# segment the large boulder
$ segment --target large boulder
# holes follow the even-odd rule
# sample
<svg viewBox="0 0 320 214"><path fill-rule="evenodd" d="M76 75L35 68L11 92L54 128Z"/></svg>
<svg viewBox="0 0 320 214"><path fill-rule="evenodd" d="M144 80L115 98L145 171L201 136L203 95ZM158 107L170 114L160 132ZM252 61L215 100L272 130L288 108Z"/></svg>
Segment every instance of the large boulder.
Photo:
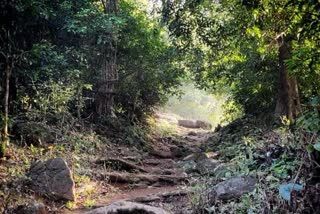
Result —
<svg viewBox="0 0 320 214"><path fill-rule="evenodd" d="M121 202L116 202L111 204L111 205L93 210L86 213L87 214L136 214L169 214L168 212L160 208L155 207L133 202L123 201L119 201Z"/></svg>
<svg viewBox="0 0 320 214"><path fill-rule="evenodd" d="M213 192L216 198L219 199L226 200L234 198L238 198L247 193L252 192L255 188L256 183L256 179L249 177L242 176L240 177L235 177L223 182L217 184L214 188Z"/></svg>
<svg viewBox="0 0 320 214"><path fill-rule="evenodd" d="M38 161L33 164L30 169L28 175L31 180L31 186L36 192L59 199L62 199L74 201L75 199L75 195L74 182L72 177L72 173L67 164L65 160L61 158L53 158L55 159L50 159L46 161Z"/></svg>

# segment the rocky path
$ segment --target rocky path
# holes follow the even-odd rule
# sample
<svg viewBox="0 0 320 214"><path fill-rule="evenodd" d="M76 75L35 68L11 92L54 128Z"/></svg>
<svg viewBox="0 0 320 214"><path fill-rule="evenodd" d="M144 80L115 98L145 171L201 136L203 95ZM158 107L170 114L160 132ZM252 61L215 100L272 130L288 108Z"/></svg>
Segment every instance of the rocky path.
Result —
<svg viewBox="0 0 320 214"><path fill-rule="evenodd" d="M105 155L96 159L90 173L95 175L97 179L94 185L100 185L95 187L98 191L95 193L97 196L94 208L104 207L122 201L136 202L140 205L147 205L165 210L169 213L192 213L189 206L190 194L187 187L187 183L194 177L197 168L196 159L199 158L201 144L205 141L208 136L207 132L200 129L190 129L177 126L175 137L165 137L156 139L152 147L148 152L144 152L131 148L120 148L108 151ZM80 209L73 211L65 210L65 213L87 213L91 209ZM136 204L126 204L121 207L132 206L136 206ZM91 213L109 213L105 211L97 212ZM127 213L140 213L138 212L124 212Z"/></svg>
<svg viewBox="0 0 320 214"><path fill-rule="evenodd" d="M217 132L205 131L201 129L194 129L175 126L175 133L168 136L163 135L155 136L149 146L140 149L130 146L111 144L105 144L93 153L82 154L80 164L72 170L64 159L60 157L34 163L29 170L30 183L32 188L35 192L55 198L66 200L77 201L60 204L49 200L45 201L46 206L54 213L105 214L129 213L140 214L158 214L167 213L178 214L207 213L211 208L216 209L215 205L221 201L237 198L255 189L256 182L254 178L230 173L233 165L218 152L223 152L223 145L221 139L221 131ZM207 145L213 143L221 146L212 149L207 152ZM24 208L22 208L19 213L26 213ZM39 205L35 204L32 208L38 209ZM72 157L74 161L78 157ZM43 204L41 208L45 209Z"/></svg>
<svg viewBox="0 0 320 214"><path fill-rule="evenodd" d="M33 163L28 171L28 180L17 180L15 186L20 188L17 193L24 193L28 197L25 205L8 207L12 210L23 210L19 212L6 212L10 213L27 213L26 209L46 209L51 213L86 213L91 214L122 213L162 213L183 214L228 213L239 213L245 210L250 210L253 202L256 210L264 209L264 203L274 203L273 196L278 197L278 192L271 192L277 189L270 190L268 178L276 178L273 171L261 167L272 166L268 154L273 154L272 158L279 158L279 149L283 148L278 145L280 136L272 131L262 135L261 128L255 128L255 124L246 119L240 119L214 132L175 126L176 134L165 135L159 132L151 139L155 141L140 149L130 146L105 142L86 153L65 154L61 157L55 155L50 159L37 161ZM257 145L248 147L246 140L246 136L260 138L254 138ZM67 204L64 200L71 200ZM296 174L291 178L297 178ZM287 149L288 154L292 151ZM270 210L270 206L265 209Z"/></svg>

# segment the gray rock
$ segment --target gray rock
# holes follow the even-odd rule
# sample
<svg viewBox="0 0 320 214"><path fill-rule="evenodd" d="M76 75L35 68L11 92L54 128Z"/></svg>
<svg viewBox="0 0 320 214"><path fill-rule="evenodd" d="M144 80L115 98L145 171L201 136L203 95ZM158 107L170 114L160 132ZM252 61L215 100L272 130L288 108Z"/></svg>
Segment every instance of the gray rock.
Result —
<svg viewBox="0 0 320 214"><path fill-rule="evenodd" d="M197 132L193 131L190 131L190 133L189 131L187 135L192 136L197 136Z"/></svg>
<svg viewBox="0 0 320 214"><path fill-rule="evenodd" d="M75 200L75 195L74 182L72 177L72 173L64 159L60 158L55 158L45 161L38 161L32 165L29 171L28 175L31 180L31 187L38 193L57 198L58 199Z"/></svg>
<svg viewBox="0 0 320 214"><path fill-rule="evenodd" d="M182 168L184 171L184 172L188 174L196 171L196 162L193 160L183 160L185 161L180 161L178 164L178 166Z"/></svg>
<svg viewBox="0 0 320 214"><path fill-rule="evenodd" d="M196 123L196 121L190 120L178 120L178 125L183 127L190 128L200 128Z"/></svg>
<svg viewBox="0 0 320 214"><path fill-rule="evenodd" d="M212 129L212 125L209 123L205 121L199 120L178 120L178 125L184 127L188 128L199 129L199 128L208 130Z"/></svg>
<svg viewBox="0 0 320 214"><path fill-rule="evenodd" d="M16 208L13 212L13 213L18 214L46 214L48 213L46 209L44 204L36 202L36 203L31 204L27 205L21 205Z"/></svg>
<svg viewBox="0 0 320 214"><path fill-rule="evenodd" d="M130 214L137 214L141 213L152 214L168 214L170 213L160 208L155 207L133 202L123 201L119 201L121 202L116 202L111 204L111 205L93 210L85 213L88 214L119 214L123 213Z"/></svg>
<svg viewBox="0 0 320 214"><path fill-rule="evenodd" d="M201 146L201 149L204 151L215 151L220 150L216 148L221 144L222 138L220 131L215 133L210 133L206 136L205 143L204 142Z"/></svg>
<svg viewBox="0 0 320 214"><path fill-rule="evenodd" d="M180 146L176 146L172 145L171 147L170 145L170 150L172 154L174 157L178 157L180 158L187 155L188 154L192 153L192 150L189 148L185 146L179 145Z"/></svg>
<svg viewBox="0 0 320 214"><path fill-rule="evenodd" d="M185 158L182 159L185 160L193 160L197 162L203 160L203 159L207 159L208 157L205 153L199 152L198 153L194 153L185 157Z"/></svg>
<svg viewBox="0 0 320 214"><path fill-rule="evenodd" d="M221 141L221 134L219 133L215 133L211 134L208 138L207 143L214 145L218 145Z"/></svg>
<svg viewBox="0 0 320 214"><path fill-rule="evenodd" d="M254 190L255 189L256 181L254 178L250 177L245 177L241 176L243 177L235 177L223 182L217 184L214 188L214 193L217 199L228 200L228 199L237 198L241 197L241 196Z"/></svg>
<svg viewBox="0 0 320 214"><path fill-rule="evenodd" d="M210 130L212 129L212 125L208 122L200 120L196 120L196 124L199 128L203 129Z"/></svg>
<svg viewBox="0 0 320 214"><path fill-rule="evenodd" d="M197 162L196 167L196 171L197 171L202 175L214 175L215 171L215 170L221 163L218 161L213 159L207 158L206 159L202 159Z"/></svg>

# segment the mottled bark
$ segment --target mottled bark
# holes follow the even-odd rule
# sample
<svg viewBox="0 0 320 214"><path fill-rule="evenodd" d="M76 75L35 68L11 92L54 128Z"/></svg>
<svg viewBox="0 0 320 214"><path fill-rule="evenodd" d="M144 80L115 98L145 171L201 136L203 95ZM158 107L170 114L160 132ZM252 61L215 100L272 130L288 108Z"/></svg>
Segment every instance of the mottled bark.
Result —
<svg viewBox="0 0 320 214"><path fill-rule="evenodd" d="M282 36L278 38L279 50L278 55L279 53L279 77L278 94L275 112L275 115L277 118L286 116L290 120L295 119L301 112L301 107L298 88L298 84L296 78L293 76L289 75L286 64L285 65L285 60L289 59L291 54L290 51L290 46L285 40Z"/></svg>
<svg viewBox="0 0 320 214"><path fill-rule="evenodd" d="M96 109L96 113L99 115L109 115L112 113L113 105L114 105L115 83L118 79L118 75L116 66L117 62L117 44L114 33L111 32L109 36L110 40L109 41L104 48L104 52L101 64L100 76L99 80L97 84ZM117 15L117 0L103 0L102 2L104 6L105 13Z"/></svg>

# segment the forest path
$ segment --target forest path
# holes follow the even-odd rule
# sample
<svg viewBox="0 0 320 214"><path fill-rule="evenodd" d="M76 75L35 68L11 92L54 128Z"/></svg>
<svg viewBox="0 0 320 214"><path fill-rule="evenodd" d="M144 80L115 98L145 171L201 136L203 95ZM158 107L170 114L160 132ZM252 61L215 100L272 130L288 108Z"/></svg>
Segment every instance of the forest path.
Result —
<svg viewBox="0 0 320 214"><path fill-rule="evenodd" d="M95 175L96 181L86 185L90 185L94 186L94 205L90 209L86 208L82 208L71 211L65 210L65 213L84 213L94 208L106 206L114 202L123 200L141 203L162 208L172 213L191 213L190 208L190 196L186 184L195 179L196 174L186 174L185 163L189 157L195 154L200 153L202 145L210 135L209 131L186 128L175 125L174 133L169 136L155 137L148 151L142 151L135 148L118 147L116 150L110 149L104 156L97 159L91 169L91 173ZM161 120L167 120L171 123L170 119L165 118L157 118L158 122ZM82 201L81 204L88 205L88 201Z"/></svg>

